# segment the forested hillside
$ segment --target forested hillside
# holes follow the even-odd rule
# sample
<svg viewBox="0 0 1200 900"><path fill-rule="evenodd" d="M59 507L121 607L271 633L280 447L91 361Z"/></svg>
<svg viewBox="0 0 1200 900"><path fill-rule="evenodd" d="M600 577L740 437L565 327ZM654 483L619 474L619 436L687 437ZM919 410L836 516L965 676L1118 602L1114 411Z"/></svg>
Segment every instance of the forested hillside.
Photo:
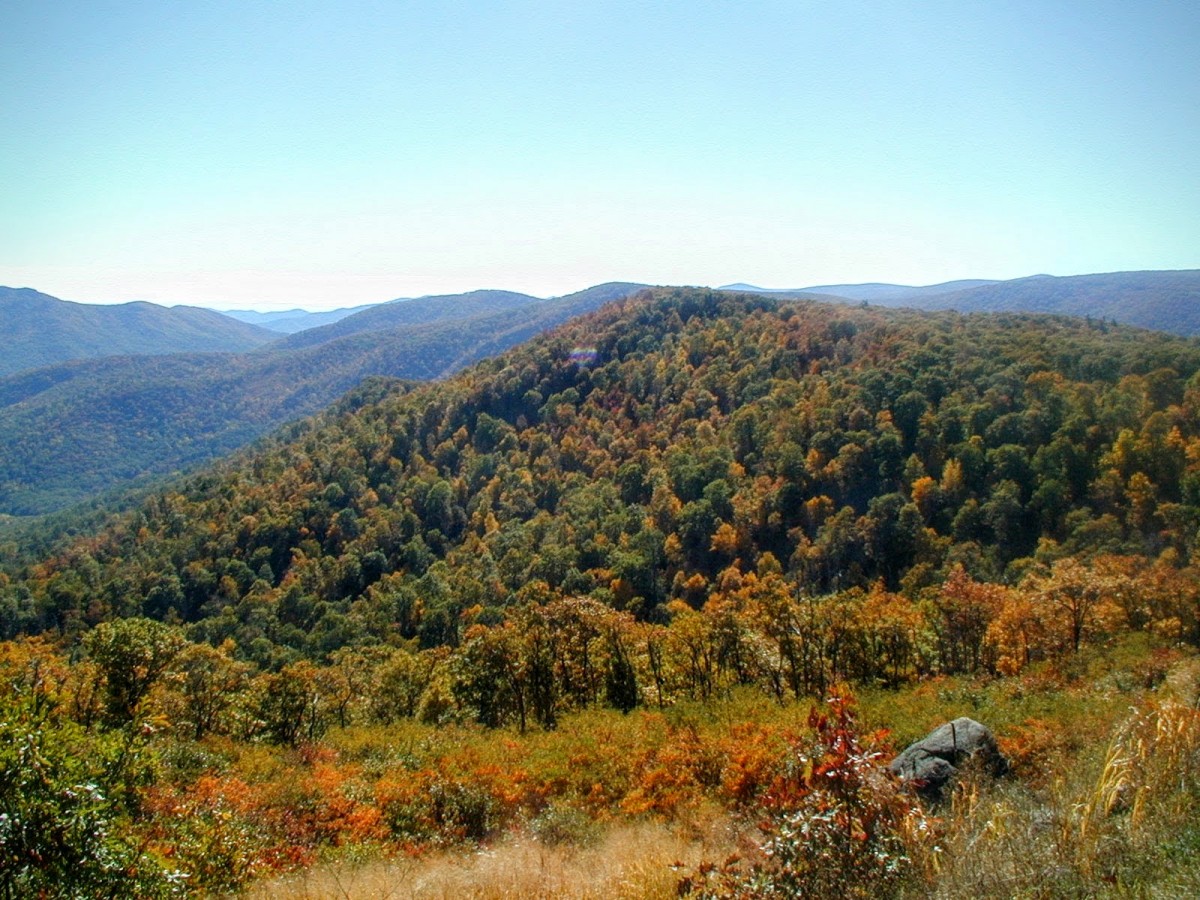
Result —
<svg viewBox="0 0 1200 900"><path fill-rule="evenodd" d="M808 296L866 302L891 307L906 307L928 310L955 310L962 313L981 312L1041 313L1103 319L1186 336L1200 334L1200 272L1192 270L1122 272L1061 277L1038 275L1004 281L967 280L920 287L886 284L829 285L793 290L768 290L744 284L732 285L728 288L782 298L801 299Z"/></svg>
<svg viewBox="0 0 1200 900"><path fill-rule="evenodd" d="M457 295L424 297L411 300L400 300L374 305L336 321L303 330L281 340L277 346L287 348L307 347L352 334L390 330L399 327L430 324L434 322L492 314L540 302L538 298L523 294L499 290L480 290Z"/></svg>
<svg viewBox="0 0 1200 900"><path fill-rule="evenodd" d="M70 360L122 354L161 354L202 351L245 351L264 345L278 336L256 325L240 322L210 310L190 307L168 308L142 302L108 306L67 302L29 289L0 288L0 342L6 350L0 357L0 376Z"/></svg>
<svg viewBox="0 0 1200 900"><path fill-rule="evenodd" d="M209 641L231 637L266 663L297 652L318 657L344 644L420 636L425 645L459 642L466 610L494 622L522 598L586 596L649 620L665 621L672 600L698 607L734 573L754 572L768 558L797 590L816 594L874 585L911 592L938 583L957 565L979 580L1013 580L1036 562L1105 553L1189 563L1200 518L1195 384L1200 348L1191 341L1074 320L854 310L681 290L623 303L441 384L388 397L299 427L291 440L151 500L135 518L26 573L5 591L7 631L78 628L114 616L142 613L186 621Z"/></svg>
<svg viewBox="0 0 1200 900"><path fill-rule="evenodd" d="M13 827L14 864L0 860L0 886L18 895L56 884L150 896L236 891L259 878L332 859L337 890L345 895L343 860L381 860L380 885L408 884L433 849L502 841L534 842L539 871L606 834L603 852L645 896L830 896L1008 896L1018 891L1094 896L1116 883L1154 884L1169 895L1196 877L1200 686L1200 580L1194 567L1200 508L1200 343L1092 320L883 310L664 288L616 303L437 384L368 383L324 413L185 481L44 556L0 546L0 802ZM891 739L858 725L850 690L861 692L868 727L886 726L908 741L955 715L979 715L996 728L1015 779L1001 786L970 779L937 811L883 773ZM45 837L72 828L70 853ZM612 845L633 826L641 838Z"/></svg>
<svg viewBox="0 0 1200 900"><path fill-rule="evenodd" d="M404 302L412 310L398 318L373 318L342 330L311 329L320 339L278 343L249 354L182 354L158 357L111 357L66 363L0 378L0 514L33 515L56 510L132 481L165 474L224 455L262 436L287 421L318 412L365 378L377 376L426 381L443 377L484 356L497 353L555 324L635 290L634 285L605 284L555 300L506 303L493 291Z"/></svg>
<svg viewBox="0 0 1200 900"><path fill-rule="evenodd" d="M901 305L920 307L931 298L953 292L963 291L996 283L995 281L978 279L966 279L923 286L915 286L872 283L851 285L829 285L817 286L804 289L804 293L841 296L849 299L894 306Z"/></svg>
<svg viewBox="0 0 1200 900"><path fill-rule="evenodd" d="M1060 277L1042 275L985 285L961 291L898 301L904 304L926 309L953 309L963 312L1035 312L1107 319L1122 323L1184 335L1200 334L1200 272L1193 270L1126 272Z"/></svg>
<svg viewBox="0 0 1200 900"><path fill-rule="evenodd" d="M743 283L727 285L719 289L793 297L799 295L819 297L832 297L880 304L890 306L907 306L920 307L924 301L938 295L962 291L977 287L997 283L990 280L968 279L923 286L902 285L883 283L872 283L825 285L791 289L766 289Z"/></svg>

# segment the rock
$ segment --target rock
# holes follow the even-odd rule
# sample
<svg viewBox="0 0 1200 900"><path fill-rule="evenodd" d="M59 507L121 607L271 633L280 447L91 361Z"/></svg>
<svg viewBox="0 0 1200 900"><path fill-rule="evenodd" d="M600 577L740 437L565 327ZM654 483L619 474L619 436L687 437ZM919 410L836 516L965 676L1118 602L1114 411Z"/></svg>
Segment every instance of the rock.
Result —
<svg viewBox="0 0 1200 900"><path fill-rule="evenodd" d="M971 763L994 775L1004 774L1009 766L999 750L992 732L985 725L966 717L961 717L939 727L924 738L908 747L891 762L890 770L903 781L911 784L923 795L932 799L939 798L964 764Z"/></svg>

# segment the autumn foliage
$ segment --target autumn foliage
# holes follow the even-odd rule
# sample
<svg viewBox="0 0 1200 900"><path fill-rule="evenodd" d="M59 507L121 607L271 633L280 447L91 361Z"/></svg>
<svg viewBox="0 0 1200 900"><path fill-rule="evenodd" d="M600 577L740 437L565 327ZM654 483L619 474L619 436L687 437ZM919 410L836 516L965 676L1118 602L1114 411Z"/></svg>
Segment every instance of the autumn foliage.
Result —
<svg viewBox="0 0 1200 900"><path fill-rule="evenodd" d="M942 679L1052 679L1122 640L1156 641L1173 652L1200 644L1200 588L1194 563L1200 526L1200 349L1185 340L1063 319L915 314L677 290L627 300L443 383L409 390L371 383L319 418L294 425L259 449L179 481L79 536L29 530L0 573L0 663L18 731L61 748L61 765L47 767L47 816L89 816L121 839L92 848L86 862L101 884L115 865L145 873L147 890L173 891L175 872L218 892L353 846L389 855L490 840L537 822L639 818L682 823L715 807L739 816L770 810L774 863L753 860L718 876L735 893L758 879L852 893L788 853L802 836L885 881L905 868L916 808L875 770L881 746L860 735L842 698L809 721L795 711L858 691L936 690ZM1030 714L1001 735L1028 765L1057 753L1045 720ZM790 711L788 722L763 712L714 725L700 713L734 701ZM37 785L16 779L0 787L15 811ZM97 799L72 808L62 792L93 783ZM18 889L35 883L27 864L3 875Z"/></svg>

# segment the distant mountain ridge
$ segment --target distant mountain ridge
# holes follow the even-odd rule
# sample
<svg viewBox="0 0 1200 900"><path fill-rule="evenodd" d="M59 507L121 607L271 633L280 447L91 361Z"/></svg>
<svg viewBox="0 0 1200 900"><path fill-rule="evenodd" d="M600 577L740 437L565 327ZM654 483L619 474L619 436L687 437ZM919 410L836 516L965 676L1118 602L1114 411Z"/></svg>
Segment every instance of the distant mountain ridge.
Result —
<svg viewBox="0 0 1200 900"><path fill-rule="evenodd" d="M477 290L457 295L437 295L408 300L400 300L374 305L333 322L293 334L277 342L277 348L297 348L311 346L351 334L382 331L397 327L422 325L449 319L465 318L545 302L538 298L525 294L500 290Z"/></svg>
<svg viewBox="0 0 1200 900"><path fill-rule="evenodd" d="M889 304L964 290L997 283L991 280L977 279L966 279L925 286L915 286L881 283L827 285L790 289L767 289L744 283L739 283L723 286L718 290L726 290L765 294L794 296L807 295L818 295L839 297L854 300Z"/></svg>
<svg viewBox="0 0 1200 900"><path fill-rule="evenodd" d="M962 280L921 287L872 283L857 285L828 285L797 289L765 289L742 283L721 288L778 297L830 296L894 307L903 306L926 310L952 309L961 312L1017 312L1051 314L1110 319L1120 323L1187 336L1200 335L1200 270L1148 270L1068 276L1037 275L1004 281Z"/></svg>
<svg viewBox="0 0 1200 900"><path fill-rule="evenodd" d="M965 279L924 286L912 286L871 283L852 285L826 285L806 288L803 293L843 296L856 300L885 304L906 303L922 299L994 284L995 281L980 279Z"/></svg>
<svg viewBox="0 0 1200 900"><path fill-rule="evenodd" d="M916 305L925 309L953 309L963 312L1032 312L1109 319L1125 324L1187 336L1200 334L1200 269L1109 273L1060 277L1041 275L997 283L969 290L938 295Z"/></svg>
<svg viewBox="0 0 1200 900"><path fill-rule="evenodd" d="M181 306L169 308L141 301L111 306L85 304L62 300L28 288L0 287L0 345L6 349L0 356L0 376L75 359L127 354L150 355L183 352L230 352L247 351L262 346L278 336L269 330L230 318L212 310Z"/></svg>
<svg viewBox="0 0 1200 900"><path fill-rule="evenodd" d="M299 308L283 311L261 312L250 310L235 310L221 311L223 315L245 322L260 326L282 334L289 334L331 323L379 304L363 304L357 306L317 312L310 312Z"/></svg>
<svg viewBox="0 0 1200 900"><path fill-rule="evenodd" d="M386 317L368 317L341 335L318 329L328 340L293 347L285 340L246 354L188 354L79 360L0 378L0 514L34 515L57 510L134 479L166 474L232 452L288 421L318 412L371 376L427 381L447 376L484 357L498 353L571 318L643 289L641 284L610 283L547 301L508 292L479 291L464 295L424 298L431 309L414 308L422 321L370 330L371 325L386 325ZM487 302L498 300L501 308L491 310Z"/></svg>

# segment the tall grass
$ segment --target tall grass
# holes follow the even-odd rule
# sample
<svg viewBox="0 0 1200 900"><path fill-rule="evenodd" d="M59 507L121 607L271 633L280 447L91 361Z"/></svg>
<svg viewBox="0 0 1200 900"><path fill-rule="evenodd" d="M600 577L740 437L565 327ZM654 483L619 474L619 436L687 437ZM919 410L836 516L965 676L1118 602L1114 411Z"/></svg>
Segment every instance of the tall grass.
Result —
<svg viewBox="0 0 1200 900"><path fill-rule="evenodd" d="M946 814L934 875L912 895L945 898L1073 897L1200 897L1200 712L1195 705L1197 667L1193 661L1178 668L1161 691L1139 703L1115 729L1102 754L1073 754L1057 760L1053 776L1040 785L1024 781L992 784L970 777L959 784Z"/></svg>
<svg viewBox="0 0 1200 900"><path fill-rule="evenodd" d="M329 863L297 875L263 884L250 895L255 900L274 898L301 898L305 900L385 900L391 898L410 900L532 900L536 898L571 898L577 900L648 900L675 897L680 872L698 865L702 859L729 846L734 838L728 819L714 818L698 829L647 822L613 827L597 842L583 847L568 843L547 843L526 833L474 852L375 861Z"/></svg>
<svg viewBox="0 0 1200 900"><path fill-rule="evenodd" d="M512 807L481 841L419 844L418 851L384 842L374 858L337 844L315 867L259 885L251 897L349 898L668 898L690 877L732 858L761 859L765 846L757 828L773 790L771 774L803 729L804 704L779 706L753 694L736 694L725 701L622 716L595 710L563 720L556 732L515 733L405 726L388 732L350 730L331 734L328 746L369 781L392 778L398 785L432 767L450 783L477 784ZM1128 644L1071 659L1069 666L1036 667L1016 678L935 680L901 691L870 690L860 693L863 732L887 727L896 748L956 715L970 715L995 728L1015 774L999 781L968 771L946 801L917 816L896 818L906 875L886 885L887 896L949 898L1200 897L1200 660L1181 654L1155 658L1147 646ZM802 807L789 820L794 834L805 833ZM262 761L247 757L241 764L257 771ZM703 896L755 896L714 890Z"/></svg>

